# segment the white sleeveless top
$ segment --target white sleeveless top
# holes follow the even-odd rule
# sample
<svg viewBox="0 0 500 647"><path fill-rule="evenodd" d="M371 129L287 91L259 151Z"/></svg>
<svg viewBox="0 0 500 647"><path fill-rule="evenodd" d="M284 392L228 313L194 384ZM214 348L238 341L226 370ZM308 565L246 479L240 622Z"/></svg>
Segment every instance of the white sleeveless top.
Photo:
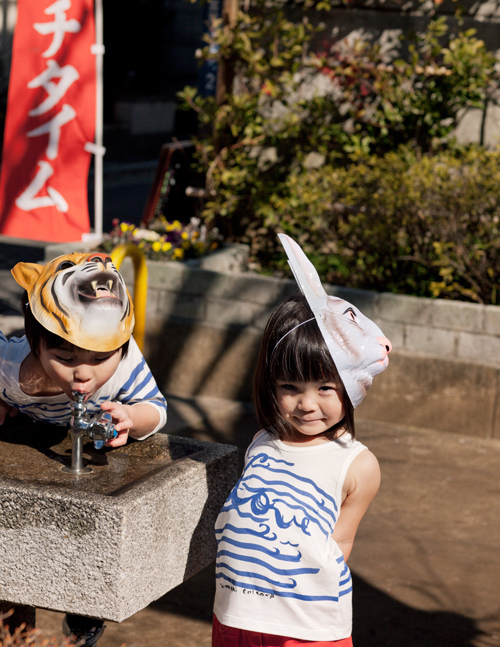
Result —
<svg viewBox="0 0 500 647"><path fill-rule="evenodd" d="M343 483L349 467L356 456L367 448L347 434L336 440L312 446L289 446L274 438L264 429L257 436L246 452L244 472L220 512L215 527L217 541L215 614L220 623L231 627L310 641L332 641L350 637L352 630L352 585L351 576L340 549L331 536L340 510Z"/></svg>

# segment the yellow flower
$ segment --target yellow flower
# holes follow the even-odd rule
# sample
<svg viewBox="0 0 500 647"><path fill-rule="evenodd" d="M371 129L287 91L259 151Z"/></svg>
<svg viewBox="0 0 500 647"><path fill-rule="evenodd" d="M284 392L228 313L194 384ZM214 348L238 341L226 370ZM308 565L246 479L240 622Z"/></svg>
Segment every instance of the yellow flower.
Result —
<svg viewBox="0 0 500 647"><path fill-rule="evenodd" d="M152 248L154 252L158 252L161 250L162 246L162 245L159 240L152 243Z"/></svg>
<svg viewBox="0 0 500 647"><path fill-rule="evenodd" d="M123 233L127 232L129 228L129 225L126 223L122 222L121 224L120 222L120 228Z"/></svg>
<svg viewBox="0 0 500 647"><path fill-rule="evenodd" d="M180 248L178 248L174 250L172 257L172 258L176 260L182 260L184 255L184 251Z"/></svg>
<svg viewBox="0 0 500 647"><path fill-rule="evenodd" d="M172 224L173 228L177 230L181 230L182 229L182 225L181 225L180 221L176 220L172 222Z"/></svg>
<svg viewBox="0 0 500 647"><path fill-rule="evenodd" d="M169 251L172 247L172 244L168 241L166 242L164 242L162 246L162 251L165 252Z"/></svg>
<svg viewBox="0 0 500 647"><path fill-rule="evenodd" d="M181 238L184 240L188 240L189 236L188 236L187 232L183 232L181 235Z"/></svg>

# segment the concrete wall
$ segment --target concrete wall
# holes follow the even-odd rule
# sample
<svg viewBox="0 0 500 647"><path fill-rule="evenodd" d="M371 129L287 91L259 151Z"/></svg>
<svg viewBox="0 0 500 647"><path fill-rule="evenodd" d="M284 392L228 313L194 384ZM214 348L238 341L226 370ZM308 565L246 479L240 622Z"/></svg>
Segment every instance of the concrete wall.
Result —
<svg viewBox="0 0 500 647"><path fill-rule="evenodd" d="M366 399L357 410L357 416L485 438L500 438L500 408L497 404L500 392L500 307L378 293L327 286L329 291L350 301L378 323L394 345L389 369L377 377ZM147 262L149 271L145 353L163 392L186 397L205 395L250 401L253 370L263 330L271 311L287 296L298 291L294 281L263 277L242 271L249 250L243 245L235 245L190 264ZM18 241L23 249L22 254L10 239L0 251L12 267L11 257L46 261L66 251L68 245L33 246L31 258L25 241ZM7 334L22 327L22 317L8 316L2 318L2 331ZM17 286L8 272L2 277L4 293L12 282L12 304L18 303ZM133 271L130 259L125 259L121 269L133 294Z"/></svg>
<svg viewBox="0 0 500 647"><path fill-rule="evenodd" d="M483 437L500 437L500 412L497 407L500 384L500 311L498 307L377 293L329 286L327 291L350 301L378 323L393 344L390 368L376 379L366 399L359 408L358 416ZM222 272L174 263L162 264L149 262L146 356L164 391L184 396L207 395L250 401L253 370L262 333L270 313L284 298L297 291L295 282L237 272L234 267ZM124 264L122 271L132 286L132 270Z"/></svg>

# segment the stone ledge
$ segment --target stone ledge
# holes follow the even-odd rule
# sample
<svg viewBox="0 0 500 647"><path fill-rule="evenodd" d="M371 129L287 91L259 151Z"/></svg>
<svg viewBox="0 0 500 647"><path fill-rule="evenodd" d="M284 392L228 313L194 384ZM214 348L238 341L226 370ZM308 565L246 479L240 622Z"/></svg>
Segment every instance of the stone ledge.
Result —
<svg viewBox="0 0 500 647"><path fill-rule="evenodd" d="M500 438L500 413L496 404L500 396L500 369L455 359L434 358L407 353L399 353L392 356L389 368L374 381L366 398L355 413L363 418L433 430L449 432L482 438Z"/></svg>
<svg viewBox="0 0 500 647"><path fill-rule="evenodd" d="M147 324L145 353L161 388L165 391L188 397L203 395L242 400L250 400L253 369L264 327L274 307L298 289L294 280L266 277L246 272L222 272L186 264L147 262L150 273L147 309ZM478 365L497 381L495 370L500 369L500 307L366 291L336 286L326 286L327 292L349 300L377 322L393 344L393 363L397 365L399 357L415 357L415 363L405 359L406 373L392 384L399 398L408 399L407 389L410 378L416 380L416 388L424 391L433 384L437 390L422 402L408 402L407 414L419 418L427 408L433 409L434 398L441 394L445 406L441 417L451 419L462 433L467 433L466 417L455 416L455 411L462 409L470 394L465 387L467 373L476 374ZM483 420L480 426L484 433L500 438L500 419L487 423ZM487 411L500 395L494 387L482 401L481 412ZM127 279L130 289L133 282L132 264ZM443 427L436 410L436 428ZM9 323L14 328L19 323L13 321ZM461 397L450 398L453 392ZM440 381L433 378L438 375L442 376Z"/></svg>
<svg viewBox="0 0 500 647"><path fill-rule="evenodd" d="M461 359L500 367L500 353L495 352L500 342L500 307L368 291L327 285L328 292L351 302L378 323L391 340L395 351L423 353L431 357L454 358L458 354ZM192 318L198 322L203 321L210 325L250 327L262 330L272 309L290 295L299 291L293 279L280 279L248 273L231 273L219 272L183 265L156 263L153 269L155 277L149 286L148 319L155 322L154 330L161 328L161 321ZM131 273L128 277L130 287L132 279Z"/></svg>
<svg viewBox="0 0 500 647"><path fill-rule="evenodd" d="M237 449L229 445L158 434L144 441L92 456L92 474L76 476L62 472L59 457L64 458L67 438L60 444L47 443L45 433L42 442L51 451L40 451L40 439L33 445L23 443L19 436L26 432L26 424L18 416L2 428L1 449L2 477L0 481L0 541L4 555L0 565L0 598L5 602L85 615L120 622L148 605L213 561L216 549L213 528L219 510L237 479ZM7 437L9 427L16 437L16 444ZM137 453L135 467L127 468L128 463ZM9 475L10 465L14 465L15 477Z"/></svg>

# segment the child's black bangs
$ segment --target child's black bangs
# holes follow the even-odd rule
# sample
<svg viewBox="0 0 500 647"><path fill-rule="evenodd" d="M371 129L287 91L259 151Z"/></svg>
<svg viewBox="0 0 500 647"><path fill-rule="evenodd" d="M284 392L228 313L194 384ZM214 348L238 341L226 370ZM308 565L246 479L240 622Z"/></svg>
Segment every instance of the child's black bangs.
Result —
<svg viewBox="0 0 500 647"><path fill-rule="evenodd" d="M338 382L338 375L335 365L321 334L315 323L310 326L306 324L281 341L279 352L274 353L271 367L272 379L275 383L278 380L308 382ZM310 330L300 330L306 327Z"/></svg>

